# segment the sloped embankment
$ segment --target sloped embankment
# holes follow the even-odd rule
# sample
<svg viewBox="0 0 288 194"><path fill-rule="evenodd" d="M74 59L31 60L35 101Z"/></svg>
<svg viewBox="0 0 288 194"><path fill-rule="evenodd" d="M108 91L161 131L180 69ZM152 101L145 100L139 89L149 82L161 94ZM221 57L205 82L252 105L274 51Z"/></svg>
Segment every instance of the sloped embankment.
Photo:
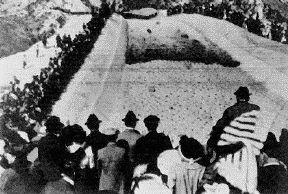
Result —
<svg viewBox="0 0 288 194"><path fill-rule="evenodd" d="M116 103L121 94L121 87L117 84L121 84L122 70L125 64L125 53L127 41L127 23L122 17L113 15L108 21L93 49L86 59L84 64L74 77L74 78L68 86L66 92L62 95L60 100L55 104L52 114L58 115L64 122L77 123L83 126L90 113L94 113L102 120L110 126L109 121L114 121L117 116L120 103Z"/></svg>

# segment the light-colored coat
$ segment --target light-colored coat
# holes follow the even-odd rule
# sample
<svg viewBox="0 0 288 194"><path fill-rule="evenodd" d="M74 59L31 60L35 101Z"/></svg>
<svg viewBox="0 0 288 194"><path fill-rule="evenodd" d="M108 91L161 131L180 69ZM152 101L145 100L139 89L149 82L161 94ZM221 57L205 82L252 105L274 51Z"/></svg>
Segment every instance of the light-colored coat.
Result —
<svg viewBox="0 0 288 194"><path fill-rule="evenodd" d="M115 143L110 142L107 146L103 148L98 151L98 161L102 167L102 168L99 185L99 190L112 190L118 192L119 192L121 185L123 182L123 169L125 149L118 147L117 147Z"/></svg>

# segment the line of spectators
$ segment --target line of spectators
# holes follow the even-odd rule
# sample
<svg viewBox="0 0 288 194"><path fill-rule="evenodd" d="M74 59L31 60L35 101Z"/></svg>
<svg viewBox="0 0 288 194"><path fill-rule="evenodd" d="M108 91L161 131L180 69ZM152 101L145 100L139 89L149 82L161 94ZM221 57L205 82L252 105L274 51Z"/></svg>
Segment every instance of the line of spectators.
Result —
<svg viewBox="0 0 288 194"><path fill-rule="evenodd" d="M133 111L128 111L123 121L126 127L122 132L114 128L109 128L100 132L99 128L102 122L95 114L91 114L85 124L90 131L88 136L80 125L64 126L56 116L49 117L45 123L47 134L41 138L38 144L38 159L30 164L23 155L17 155L17 149L24 150L13 146L13 150L8 150L6 144L1 141L4 151L1 166L15 173L6 174L6 180L0 180L0 190L5 193L114 193L165 193L170 194L221 193L284 193L288 191L287 154L288 130L283 129L279 144L272 132L267 133L273 119L271 115L261 111L259 106L249 103L250 95L248 87L241 87L235 92L237 103L226 109L212 130L206 148L195 139L184 136L179 137L179 143L173 148L170 138L162 133L158 133L157 129L161 119L155 115L149 115L143 121L148 131L146 135L140 134L135 128L139 120Z"/></svg>
<svg viewBox="0 0 288 194"><path fill-rule="evenodd" d="M183 4L179 3L172 3L168 6L167 15L171 15L183 13L187 13L189 14L196 13L220 19L223 19L231 22L234 24L247 29L248 31L263 37L283 43L287 44L288 33L287 30L287 19L281 15L281 14L278 10L274 10L270 5L266 4L259 0L252 3L245 1L223 1L219 4L213 3L203 3L199 1L191 1L188 3Z"/></svg>
<svg viewBox="0 0 288 194"><path fill-rule="evenodd" d="M39 75L33 76L32 82L24 84L24 88L20 86L20 82L15 76L13 81L10 82L11 86L10 90L5 94L3 95L0 103L1 113L1 126L0 138L11 144L20 144L17 146L32 147L33 142L32 141L36 135L35 130L37 131L50 113L54 104L63 92L73 76L81 67L85 59L92 49L102 30L105 25L105 21L110 17L112 13L106 3L104 1L101 8L92 13L92 18L87 24L83 24L83 28L84 32L79 34L72 40L70 35L61 37L58 35L56 38L57 45L61 50L56 57L50 59L48 67L42 69ZM19 134L26 134L27 141L20 141Z"/></svg>

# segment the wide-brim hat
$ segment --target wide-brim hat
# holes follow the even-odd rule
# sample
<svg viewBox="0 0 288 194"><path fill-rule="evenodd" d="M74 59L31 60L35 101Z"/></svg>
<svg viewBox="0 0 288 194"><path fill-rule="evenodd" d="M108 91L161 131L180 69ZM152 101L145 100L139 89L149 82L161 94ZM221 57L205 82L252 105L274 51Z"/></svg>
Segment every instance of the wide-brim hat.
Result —
<svg viewBox="0 0 288 194"><path fill-rule="evenodd" d="M233 95L240 96L249 96L252 94L248 91L250 90L246 87L241 87L243 86L239 87L237 91L233 93L235 94Z"/></svg>
<svg viewBox="0 0 288 194"><path fill-rule="evenodd" d="M98 124L102 122L102 120L98 119L98 117L94 114L90 114L85 124L85 125L95 123L93 124Z"/></svg>
<svg viewBox="0 0 288 194"><path fill-rule="evenodd" d="M136 122L140 120L138 119L133 111L128 111L128 112L125 117L125 118L122 119L123 122Z"/></svg>

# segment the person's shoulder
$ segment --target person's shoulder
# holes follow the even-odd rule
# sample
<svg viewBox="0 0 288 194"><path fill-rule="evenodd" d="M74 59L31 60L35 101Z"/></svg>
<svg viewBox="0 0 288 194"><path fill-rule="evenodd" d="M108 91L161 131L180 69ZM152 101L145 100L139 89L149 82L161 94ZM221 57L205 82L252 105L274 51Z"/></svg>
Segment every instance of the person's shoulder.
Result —
<svg viewBox="0 0 288 194"><path fill-rule="evenodd" d="M158 133L158 137L161 138L165 139L169 139L169 138L166 134L162 133Z"/></svg>
<svg viewBox="0 0 288 194"><path fill-rule="evenodd" d="M126 151L124 148L116 146L115 148L116 152L120 155L124 155Z"/></svg>
<svg viewBox="0 0 288 194"><path fill-rule="evenodd" d="M248 103L250 107L254 110L260 110L260 107L258 105L250 103Z"/></svg>
<svg viewBox="0 0 288 194"><path fill-rule="evenodd" d="M144 136L141 136L141 137L137 139L136 144L143 144L141 143L148 141L146 140L150 138L147 138L147 135Z"/></svg>
<svg viewBox="0 0 288 194"><path fill-rule="evenodd" d="M58 138L56 136L49 134L47 134L47 135L40 139L39 143L43 143L54 142L58 142Z"/></svg>

